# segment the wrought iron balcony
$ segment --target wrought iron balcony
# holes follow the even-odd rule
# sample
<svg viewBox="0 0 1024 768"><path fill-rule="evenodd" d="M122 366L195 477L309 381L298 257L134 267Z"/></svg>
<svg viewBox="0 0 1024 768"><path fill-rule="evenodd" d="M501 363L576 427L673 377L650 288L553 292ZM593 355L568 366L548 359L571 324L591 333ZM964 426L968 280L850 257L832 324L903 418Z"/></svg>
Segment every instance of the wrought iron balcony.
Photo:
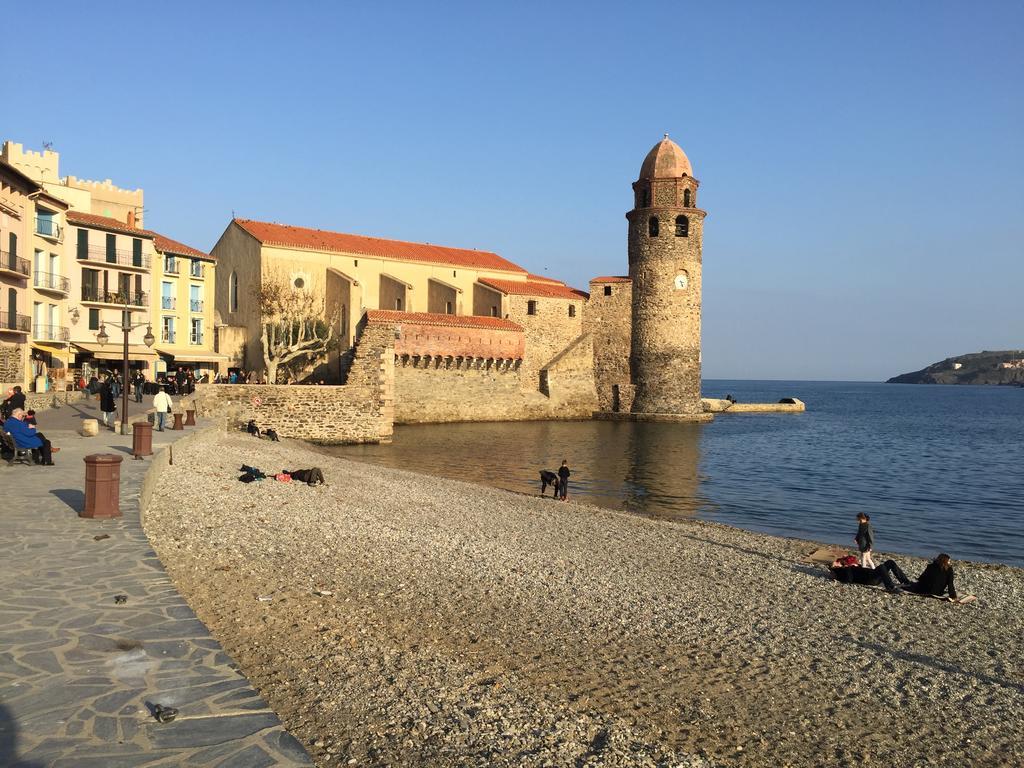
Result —
<svg viewBox="0 0 1024 768"><path fill-rule="evenodd" d="M105 303L110 305L147 307L147 292L105 291L101 289L84 286L82 287L81 301L88 302Z"/></svg>
<svg viewBox="0 0 1024 768"><path fill-rule="evenodd" d="M63 236L63 229L58 222L50 218L43 218L37 217L35 220L35 228L36 234L52 239L61 240Z"/></svg>
<svg viewBox="0 0 1024 768"><path fill-rule="evenodd" d="M167 258L166 257L164 267L164 272L168 274L172 274L176 275L179 274L180 266L179 262L175 259Z"/></svg>
<svg viewBox="0 0 1024 768"><path fill-rule="evenodd" d="M33 324L32 335L33 339L42 341L61 342L69 342L69 328L55 325L47 325Z"/></svg>
<svg viewBox="0 0 1024 768"><path fill-rule="evenodd" d="M175 309L176 303L175 297L171 296L161 296L161 308L165 310L171 310Z"/></svg>
<svg viewBox="0 0 1024 768"><path fill-rule="evenodd" d="M192 261L190 265L190 277L203 278L205 274L205 266L202 262L196 261Z"/></svg>
<svg viewBox="0 0 1024 768"><path fill-rule="evenodd" d="M135 254L131 251L120 249L109 250L101 246L90 246L86 248L81 247L77 248L77 260L85 260L148 270L151 263L151 257L147 254Z"/></svg>
<svg viewBox="0 0 1024 768"><path fill-rule="evenodd" d="M70 283L69 279L58 274L39 271L35 271L33 283L34 287L38 289L59 292L66 294L70 292Z"/></svg>
<svg viewBox="0 0 1024 768"><path fill-rule="evenodd" d="M17 256L6 251L0 251L0 273L5 273L14 274L20 277L28 277L31 273L31 266L28 260Z"/></svg>
<svg viewBox="0 0 1024 768"><path fill-rule="evenodd" d="M193 312L202 312L203 310L204 304L203 300L190 300L190 310Z"/></svg>
<svg viewBox="0 0 1024 768"><path fill-rule="evenodd" d="M24 315L13 313L8 309L0 309L0 331L14 332L19 333L28 333L31 329L31 319L28 315Z"/></svg>

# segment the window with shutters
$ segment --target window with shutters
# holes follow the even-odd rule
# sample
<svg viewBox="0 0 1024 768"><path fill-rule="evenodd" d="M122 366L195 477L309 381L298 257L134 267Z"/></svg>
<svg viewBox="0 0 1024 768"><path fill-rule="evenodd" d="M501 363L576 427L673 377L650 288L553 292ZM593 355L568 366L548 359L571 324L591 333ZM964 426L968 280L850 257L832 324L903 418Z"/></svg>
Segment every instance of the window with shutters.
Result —
<svg viewBox="0 0 1024 768"><path fill-rule="evenodd" d="M81 228L79 228L77 232L77 259L88 259L89 237L88 230Z"/></svg>

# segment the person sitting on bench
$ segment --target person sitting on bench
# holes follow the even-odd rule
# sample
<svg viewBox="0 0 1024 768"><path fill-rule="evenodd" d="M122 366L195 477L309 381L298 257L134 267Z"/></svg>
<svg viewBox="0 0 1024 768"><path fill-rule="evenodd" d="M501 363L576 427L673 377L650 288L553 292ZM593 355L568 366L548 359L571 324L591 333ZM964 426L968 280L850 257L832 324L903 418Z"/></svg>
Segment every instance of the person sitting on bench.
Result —
<svg viewBox="0 0 1024 768"><path fill-rule="evenodd" d="M893 593L899 591L893 579L893 575L900 582L900 588L909 589L910 581L894 560L887 560L878 567L870 568L860 566L855 556L850 556L836 559L830 569L834 577L840 582L847 583L869 585L883 585L888 592Z"/></svg>
<svg viewBox="0 0 1024 768"><path fill-rule="evenodd" d="M17 407L3 424L4 430L10 434L18 448L31 449L37 462L43 465L53 466L52 453L58 452L59 448L52 447L48 439L25 421L26 413L23 409Z"/></svg>

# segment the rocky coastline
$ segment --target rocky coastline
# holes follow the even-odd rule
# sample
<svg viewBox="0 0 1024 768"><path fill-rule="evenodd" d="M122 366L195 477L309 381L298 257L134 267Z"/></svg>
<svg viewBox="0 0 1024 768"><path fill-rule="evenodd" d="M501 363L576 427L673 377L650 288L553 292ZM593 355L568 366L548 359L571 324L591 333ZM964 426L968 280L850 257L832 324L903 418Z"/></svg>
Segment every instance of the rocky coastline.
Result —
<svg viewBox="0 0 1024 768"><path fill-rule="evenodd" d="M144 522L152 543L184 597L319 765L521 766L910 766L947 763L993 766L1024 764L1024 571L1009 566L957 563L959 591L978 595L977 602L963 606L831 581L823 568L798 562L815 545L697 521L665 521L533 497L325 456L293 442L274 443L211 431L198 437L161 476ZM268 480L243 485L237 479L242 463L269 471L322 466L328 485L314 487ZM904 570L916 577L925 561L898 555Z"/></svg>

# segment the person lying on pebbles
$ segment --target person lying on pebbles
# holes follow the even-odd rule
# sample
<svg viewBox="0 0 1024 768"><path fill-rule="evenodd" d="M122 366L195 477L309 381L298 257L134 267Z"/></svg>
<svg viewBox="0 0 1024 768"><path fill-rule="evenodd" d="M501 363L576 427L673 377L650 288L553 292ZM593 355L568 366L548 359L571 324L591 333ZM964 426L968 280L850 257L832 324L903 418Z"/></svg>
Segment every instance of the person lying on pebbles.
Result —
<svg viewBox="0 0 1024 768"><path fill-rule="evenodd" d="M952 602L965 602L973 599L973 596L967 596L962 600L958 600L954 584L954 574L951 564L951 556L942 552L925 569L916 582L911 582L894 560L887 560L880 566L872 568L863 567L857 564L857 558L851 555L835 559L829 569L839 582L875 586L882 585L891 595L903 591L914 594L943 598L948 591L948 599ZM894 582L893 577L898 581L898 585Z"/></svg>

